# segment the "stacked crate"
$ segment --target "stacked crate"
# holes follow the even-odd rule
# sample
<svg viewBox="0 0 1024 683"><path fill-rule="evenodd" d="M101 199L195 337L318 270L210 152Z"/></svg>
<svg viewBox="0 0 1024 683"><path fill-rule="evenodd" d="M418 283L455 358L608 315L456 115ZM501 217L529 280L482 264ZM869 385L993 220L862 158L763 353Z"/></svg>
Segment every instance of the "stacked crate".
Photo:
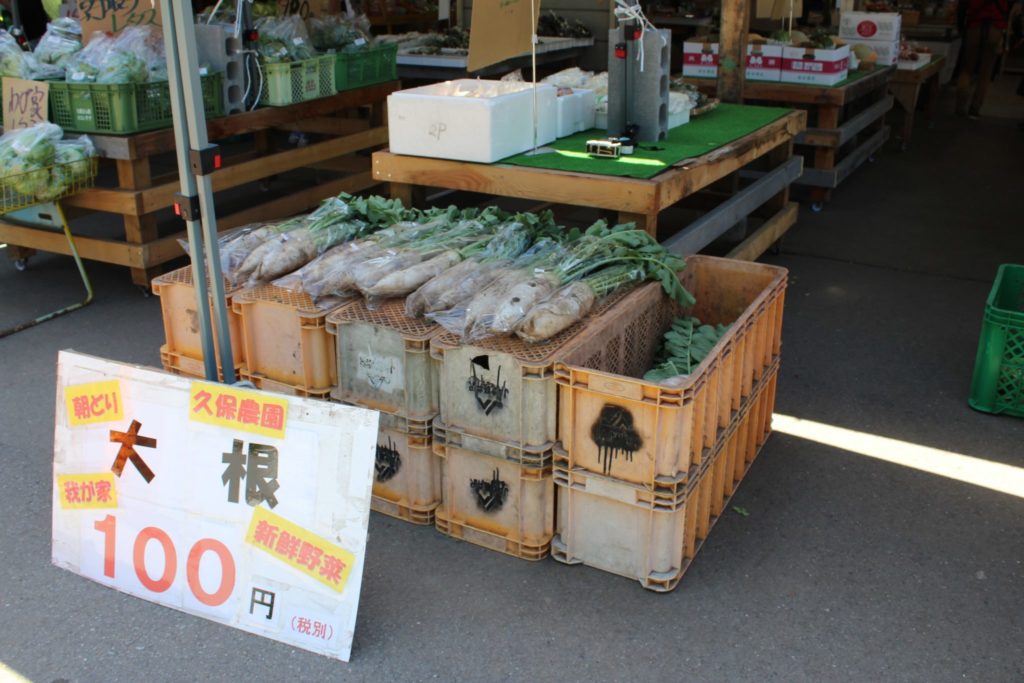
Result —
<svg viewBox="0 0 1024 683"><path fill-rule="evenodd" d="M239 375L261 389L312 398L326 399L337 382L334 337L327 332L326 319L329 312L318 307L306 293L266 284L236 292L231 298L232 310L238 317L246 363Z"/></svg>
<svg viewBox="0 0 1024 683"><path fill-rule="evenodd" d="M449 333L433 338L430 349L439 364L440 414L434 425L434 450L442 459L442 502L436 513L436 528L447 535L525 559L540 560L550 553L554 519L554 487L552 467L558 424L557 390L554 373L556 360L577 352L601 357L604 339L612 330L590 323L622 296L603 304L593 317L544 342L531 345L516 338L494 337L470 344Z"/></svg>
<svg viewBox="0 0 1024 683"><path fill-rule="evenodd" d="M160 350L163 369L176 374L201 378L205 375L196 293L193 283L191 266L186 266L157 277L152 282L152 290L160 299L165 335L165 341ZM225 292L229 307L228 318L232 353L236 374L245 367L244 349L241 340L240 318L230 310L230 299L234 290L225 283ZM211 305L211 320L213 314Z"/></svg>
<svg viewBox="0 0 1024 683"><path fill-rule="evenodd" d="M598 354L582 347L566 354L555 370L559 391L559 442L554 459L555 482L559 486L557 528L552 551L555 559L570 564L581 563L637 579L651 591L673 590L768 434L781 346L781 330L786 274L782 268L703 256L690 257L681 280L698 302L684 310L667 298L656 283L636 290L593 324L592 335L605 341ZM660 384L639 379L652 366L664 333L679 315L692 315L707 323L732 325L692 374Z"/></svg>
<svg viewBox="0 0 1024 683"><path fill-rule="evenodd" d="M441 493L440 464L431 447L431 424L438 411L437 367L430 355L430 341L442 329L433 323L406 317L403 300L390 301L372 310L361 300L335 310L327 319L327 331L335 338L337 382L330 395L331 399L381 411L371 509L418 524L432 524Z"/></svg>

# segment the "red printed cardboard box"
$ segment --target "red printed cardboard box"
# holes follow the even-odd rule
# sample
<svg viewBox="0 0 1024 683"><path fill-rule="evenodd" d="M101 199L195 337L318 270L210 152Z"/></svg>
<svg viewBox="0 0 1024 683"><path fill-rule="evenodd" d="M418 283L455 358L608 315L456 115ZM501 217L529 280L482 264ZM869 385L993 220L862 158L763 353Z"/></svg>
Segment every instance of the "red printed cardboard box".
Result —
<svg viewBox="0 0 1024 683"><path fill-rule="evenodd" d="M781 77L782 57L783 46L752 43L747 46L745 79L755 81L779 81ZM719 44L708 42L684 42L683 75L688 77L709 78L717 77L719 61Z"/></svg>
<svg viewBox="0 0 1024 683"><path fill-rule="evenodd" d="M835 49L819 49L800 47L783 47L781 81L785 83L832 86L846 79L848 75L850 48L847 44Z"/></svg>
<svg viewBox="0 0 1024 683"><path fill-rule="evenodd" d="M865 40L884 42L899 42L901 30L901 15L897 13L851 12L843 12L841 17L838 36L847 42L859 42Z"/></svg>

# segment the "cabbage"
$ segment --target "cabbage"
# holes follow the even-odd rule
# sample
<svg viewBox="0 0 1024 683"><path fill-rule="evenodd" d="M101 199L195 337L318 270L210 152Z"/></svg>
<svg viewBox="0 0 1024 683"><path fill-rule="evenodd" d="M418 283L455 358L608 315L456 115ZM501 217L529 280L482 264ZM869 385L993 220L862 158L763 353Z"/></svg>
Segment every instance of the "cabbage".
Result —
<svg viewBox="0 0 1024 683"><path fill-rule="evenodd" d="M96 79L96 83L109 84L142 83L147 82L149 75L149 69L147 63L141 58L132 52L112 51L111 55L99 70Z"/></svg>
<svg viewBox="0 0 1024 683"><path fill-rule="evenodd" d="M13 131L0 137L0 189L4 190L6 203L15 200L9 196L10 192L48 202L64 195L93 175L93 165L91 159L95 154L95 148L87 136L74 140L62 140L63 132L60 127L49 123L41 123L29 128Z"/></svg>

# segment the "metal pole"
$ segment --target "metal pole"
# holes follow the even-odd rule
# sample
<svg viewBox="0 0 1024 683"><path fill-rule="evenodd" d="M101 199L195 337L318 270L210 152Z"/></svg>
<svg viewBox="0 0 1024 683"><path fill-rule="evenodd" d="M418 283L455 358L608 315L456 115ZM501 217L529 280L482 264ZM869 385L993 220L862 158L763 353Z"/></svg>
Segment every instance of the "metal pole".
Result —
<svg viewBox="0 0 1024 683"><path fill-rule="evenodd" d="M197 193L195 178L190 171L188 151L190 147L188 133L183 115L185 108L180 81L180 65L178 61L174 19L168 9L168 0L160 0L163 20L163 32L168 72L169 89L173 115L173 127L176 143L176 154L182 195L193 196ZM211 327L208 287L200 220L185 220L186 224L192 270L192 277L197 299L196 310L198 314L201 341L203 353L205 375L208 380L217 381L218 377L215 347Z"/></svg>
<svg viewBox="0 0 1024 683"><path fill-rule="evenodd" d="M160 0L161 5L179 171L183 196L198 197L200 220L187 221L193 268L204 353L204 363L207 379L214 381L218 380L216 357L212 352L215 340L210 334L209 320L203 330L203 318L208 315L210 302L213 308L213 324L224 383L234 383L235 376L224 284L220 263L217 228L211 181L208 173L195 174L192 163L198 153L209 146L199 73L199 63L193 27L194 18L190 3ZM202 240L194 233L201 227ZM200 264L205 264L204 272L199 272Z"/></svg>

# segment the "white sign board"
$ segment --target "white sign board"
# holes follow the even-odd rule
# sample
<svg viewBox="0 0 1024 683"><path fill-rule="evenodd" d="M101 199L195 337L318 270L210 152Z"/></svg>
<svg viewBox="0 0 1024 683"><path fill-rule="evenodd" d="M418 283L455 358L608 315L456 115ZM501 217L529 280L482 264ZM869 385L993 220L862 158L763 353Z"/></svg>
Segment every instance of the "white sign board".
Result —
<svg viewBox="0 0 1024 683"><path fill-rule="evenodd" d="M350 655L363 570L379 414L368 410L197 381L71 352L59 353L53 489L53 563L119 591L347 662Z"/></svg>

